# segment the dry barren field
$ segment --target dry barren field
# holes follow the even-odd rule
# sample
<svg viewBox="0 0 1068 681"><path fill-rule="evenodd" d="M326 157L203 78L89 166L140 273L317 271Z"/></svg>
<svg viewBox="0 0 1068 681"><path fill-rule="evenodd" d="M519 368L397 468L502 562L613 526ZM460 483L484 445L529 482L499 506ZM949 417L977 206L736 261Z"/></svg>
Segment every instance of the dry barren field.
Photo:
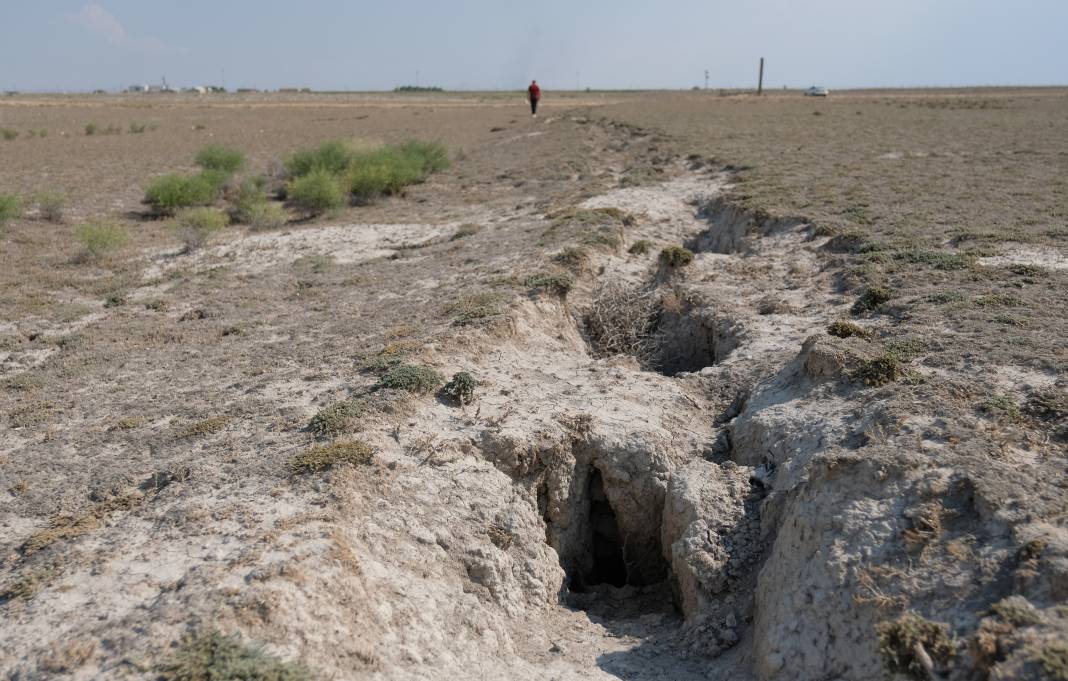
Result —
<svg viewBox="0 0 1068 681"><path fill-rule="evenodd" d="M989 89L717 96L714 92L548 93L535 121L518 94L0 97L0 677L10 679L670 679L675 680L1068 679L1068 89Z"/></svg>

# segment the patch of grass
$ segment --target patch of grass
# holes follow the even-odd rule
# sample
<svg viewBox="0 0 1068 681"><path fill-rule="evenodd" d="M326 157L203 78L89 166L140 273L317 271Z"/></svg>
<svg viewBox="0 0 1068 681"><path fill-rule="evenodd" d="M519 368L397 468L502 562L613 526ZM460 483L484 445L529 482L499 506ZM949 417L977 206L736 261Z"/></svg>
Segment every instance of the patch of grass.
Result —
<svg viewBox="0 0 1068 681"><path fill-rule="evenodd" d="M1007 267L1008 271L1019 276L1031 278L1044 278L1050 276L1050 270L1042 266L1030 264L1012 264Z"/></svg>
<svg viewBox="0 0 1068 681"><path fill-rule="evenodd" d="M452 236L450 240L456 240L475 235L482 230L482 226L474 223L466 223L459 226L456 231Z"/></svg>
<svg viewBox="0 0 1068 681"><path fill-rule="evenodd" d="M354 430L358 419L367 413L366 401L359 399L348 399L331 405L322 409L311 419L308 428L316 437L322 439L336 437L344 433Z"/></svg>
<svg viewBox="0 0 1068 681"><path fill-rule="evenodd" d="M128 129L129 134L141 134L145 132L148 126L146 124L135 122L130 122Z"/></svg>
<svg viewBox="0 0 1068 681"><path fill-rule="evenodd" d="M39 217L50 222L57 223L62 223L64 216L65 199L63 195L54 191L44 191L33 194L32 201L36 206Z"/></svg>
<svg viewBox="0 0 1068 681"><path fill-rule="evenodd" d="M140 427L145 424L146 420L143 416L124 416L117 420L112 427L113 430L118 430L122 431L129 430L133 430Z"/></svg>
<svg viewBox="0 0 1068 681"><path fill-rule="evenodd" d="M955 253L942 251L917 249L901 251L894 254L894 258L908 263L928 265L941 270L961 270L975 266L975 255L968 253Z"/></svg>
<svg viewBox="0 0 1068 681"><path fill-rule="evenodd" d="M642 239L634 242L628 249L628 253L635 255L645 255L651 250L653 245L651 241Z"/></svg>
<svg viewBox="0 0 1068 681"><path fill-rule="evenodd" d="M58 574L57 569L50 567L39 568L27 570L0 588L0 604L4 604L10 601L20 600L24 601L31 600L41 589L49 581Z"/></svg>
<svg viewBox="0 0 1068 681"><path fill-rule="evenodd" d="M885 344L887 352L894 354L903 361L908 361L928 351L929 347L929 343L924 339L913 337L889 339Z"/></svg>
<svg viewBox="0 0 1068 681"><path fill-rule="evenodd" d="M225 228L228 223L228 216L222 211L206 207L188 209L179 213L175 220L173 227L177 236L185 246L185 252L189 253L206 245L213 235Z"/></svg>
<svg viewBox="0 0 1068 681"><path fill-rule="evenodd" d="M0 226L4 226L7 222L21 217L21 202L19 198L13 195L8 195L0 194Z"/></svg>
<svg viewBox="0 0 1068 681"><path fill-rule="evenodd" d="M938 668L944 668L956 653L954 643L948 634L948 625L932 622L913 612L904 614L894 621L879 623L876 628L878 636L879 652L888 672L904 674L912 678L925 681L931 677L925 668L921 657L916 654L919 646Z"/></svg>
<svg viewBox="0 0 1068 681"><path fill-rule="evenodd" d="M527 287L536 291L544 291L562 298L567 296L573 287L575 282L573 276L566 272L557 271L555 272L543 272L532 274L526 278L525 283Z"/></svg>
<svg viewBox="0 0 1068 681"><path fill-rule="evenodd" d="M338 178L326 170L318 169L298 177L290 182L287 193L288 197L298 209L310 215L320 215L343 206L345 202L343 193Z"/></svg>
<svg viewBox="0 0 1068 681"><path fill-rule="evenodd" d="M871 331L853 322L845 320L836 320L828 326L827 331L830 335L841 338L857 337L869 339L873 336Z"/></svg>
<svg viewBox="0 0 1068 681"><path fill-rule="evenodd" d="M446 383L442 390L444 394L454 399L462 405L473 403L474 398L474 392L479 382L468 372L458 372Z"/></svg>
<svg viewBox="0 0 1068 681"><path fill-rule="evenodd" d="M324 471L338 465L348 464L353 466L370 463L374 451L365 443L359 440L345 439L323 444L315 445L301 453L291 457L287 463L289 470L294 474L305 474Z"/></svg>
<svg viewBox="0 0 1068 681"><path fill-rule="evenodd" d="M176 651L155 669L162 681L312 681L313 675L302 663L283 661L265 652L261 647L245 645L236 634L228 636L214 630L208 632L184 637Z"/></svg>
<svg viewBox="0 0 1068 681"><path fill-rule="evenodd" d="M284 207L275 203L264 202L255 205L248 209L243 221L252 229L258 231L281 229L289 223L289 216Z"/></svg>
<svg viewBox="0 0 1068 681"><path fill-rule="evenodd" d="M958 291L946 291L927 295L922 300L929 303L936 304L958 303L963 301L967 298L964 294Z"/></svg>
<svg viewBox="0 0 1068 681"><path fill-rule="evenodd" d="M5 141L13 141L19 137L20 133L16 130L5 128L0 128L0 136L2 136Z"/></svg>
<svg viewBox="0 0 1068 681"><path fill-rule="evenodd" d="M982 412L992 416L1005 418L1011 421L1018 421L1022 415L1020 410L1011 397L1004 395L991 397L984 401L979 406L979 410Z"/></svg>
<svg viewBox="0 0 1068 681"><path fill-rule="evenodd" d="M349 168L353 154L353 150L343 142L337 141L325 142L314 150L305 150L294 153L285 163L286 170L292 178L300 178L317 171L324 171L333 175L340 175Z"/></svg>
<svg viewBox="0 0 1068 681"><path fill-rule="evenodd" d="M1019 307L1024 305L1024 302L1018 297L1008 294L990 294L976 297L973 301L973 304L978 307Z"/></svg>
<svg viewBox="0 0 1068 681"><path fill-rule="evenodd" d="M74 236L81 245L83 249L78 258L84 261L98 261L125 246L129 240L129 236L125 228L115 223L107 222L84 223L75 229Z"/></svg>
<svg viewBox="0 0 1068 681"><path fill-rule="evenodd" d="M444 381L443 377L432 368L420 365L406 364L399 364L390 368L381 377L375 388L379 389L386 388L403 390L414 393L426 394L435 391Z"/></svg>
<svg viewBox="0 0 1068 681"><path fill-rule="evenodd" d="M1043 644L1038 653L1038 659L1044 670L1049 676L1057 681L1068 681L1068 644L1058 641L1054 641Z"/></svg>
<svg viewBox="0 0 1068 681"><path fill-rule="evenodd" d="M1037 609L1024 596L1014 595L1003 599L991 605L991 611L1004 621L1015 626L1027 626L1039 623L1041 618Z"/></svg>
<svg viewBox="0 0 1068 681"><path fill-rule="evenodd" d="M853 377L864 381L867 385L877 387L896 381L905 376L905 369L898 354L891 352L885 352L873 358L865 361L855 371Z"/></svg>
<svg viewBox="0 0 1068 681"><path fill-rule="evenodd" d="M96 135L99 131L99 126L95 123L91 122L86 125L84 129L85 135L90 136Z"/></svg>
<svg viewBox="0 0 1068 681"><path fill-rule="evenodd" d="M581 271L586 269L589 265L591 257L586 248L571 246L565 248L559 253L554 256L553 260L572 271Z"/></svg>
<svg viewBox="0 0 1068 681"><path fill-rule="evenodd" d="M502 314L502 301L500 295L492 293L480 293L465 296L444 306L444 313L454 318L456 324L463 325L481 319Z"/></svg>
<svg viewBox="0 0 1068 681"><path fill-rule="evenodd" d="M659 261L664 265L671 268L680 268L689 265L694 260L694 253L685 247L677 246L669 246L660 251L659 257Z"/></svg>
<svg viewBox="0 0 1068 681"><path fill-rule="evenodd" d="M146 191L145 202L153 207L156 212L166 215L170 215L182 208L211 205L217 198L222 186L216 173L202 173L195 175L184 175L172 173L159 177L150 184Z"/></svg>
<svg viewBox="0 0 1068 681"><path fill-rule="evenodd" d="M857 300L854 304L851 311L855 316L875 309L893 298L893 291L887 287L881 286L870 286L865 291Z"/></svg>
<svg viewBox="0 0 1068 681"><path fill-rule="evenodd" d="M228 416L222 415L208 418L188 424L178 429L175 434L175 439L187 439L209 435L217 433L223 429L232 419Z"/></svg>
<svg viewBox="0 0 1068 681"><path fill-rule="evenodd" d="M217 145L210 145L201 149L195 157L196 164L206 170L222 171L231 175L242 169L245 163L243 154L236 150Z"/></svg>

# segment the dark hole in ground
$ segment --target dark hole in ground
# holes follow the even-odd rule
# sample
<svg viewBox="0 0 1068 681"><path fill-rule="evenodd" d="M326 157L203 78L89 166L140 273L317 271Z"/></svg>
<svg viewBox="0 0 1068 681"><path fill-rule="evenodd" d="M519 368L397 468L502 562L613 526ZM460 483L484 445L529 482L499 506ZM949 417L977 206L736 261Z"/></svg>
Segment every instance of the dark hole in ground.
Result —
<svg viewBox="0 0 1068 681"><path fill-rule="evenodd" d="M590 477L589 488L590 509L589 516L592 560L590 568L581 581L586 587L604 583L617 587L626 586L629 578L627 565L617 519L605 493L601 473L595 469Z"/></svg>

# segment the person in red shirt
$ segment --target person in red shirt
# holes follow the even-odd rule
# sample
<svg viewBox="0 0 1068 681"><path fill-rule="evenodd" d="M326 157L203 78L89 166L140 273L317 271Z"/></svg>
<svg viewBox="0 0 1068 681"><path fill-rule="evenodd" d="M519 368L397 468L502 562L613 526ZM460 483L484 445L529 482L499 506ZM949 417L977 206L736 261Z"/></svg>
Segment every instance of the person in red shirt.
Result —
<svg viewBox="0 0 1068 681"><path fill-rule="evenodd" d="M541 91L535 80L533 80L527 91L532 113L532 117L537 118L537 109L539 101L541 97Z"/></svg>

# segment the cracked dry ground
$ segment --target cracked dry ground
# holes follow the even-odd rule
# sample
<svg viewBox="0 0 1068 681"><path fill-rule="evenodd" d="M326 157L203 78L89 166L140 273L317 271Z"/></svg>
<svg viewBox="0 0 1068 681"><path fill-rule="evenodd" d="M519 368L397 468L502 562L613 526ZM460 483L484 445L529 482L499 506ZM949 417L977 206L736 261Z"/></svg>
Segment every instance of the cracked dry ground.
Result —
<svg viewBox="0 0 1068 681"><path fill-rule="evenodd" d="M944 350L973 339L931 339L931 320L908 311L908 296L857 307L867 288L853 273L857 247L799 217L774 217L733 203L731 169L682 152L662 133L573 112L479 145L408 198L384 202L351 224L305 225L280 233L232 236L195 256L148 248L94 277L122 276L126 305L107 308L90 280L55 292L86 313L63 322L27 316L8 323L3 446L5 599L0 660L9 678L152 678L185 632L218 629L266 644L274 656L301 660L320 678L870 679L888 667L922 678L1039 678L1068 631L1068 535L1065 531L1063 356L987 374L947 361ZM472 403L376 386L397 363L432 367L446 378L464 370L479 380ZM366 461L309 474L294 473L288 462L317 443L361 441L374 451ZM1049 269L1035 304L1056 308L1065 270ZM308 426L323 411L346 416L326 432ZM684 245L695 256L667 262L661 250ZM974 265L1000 274L1001 261Z"/></svg>

